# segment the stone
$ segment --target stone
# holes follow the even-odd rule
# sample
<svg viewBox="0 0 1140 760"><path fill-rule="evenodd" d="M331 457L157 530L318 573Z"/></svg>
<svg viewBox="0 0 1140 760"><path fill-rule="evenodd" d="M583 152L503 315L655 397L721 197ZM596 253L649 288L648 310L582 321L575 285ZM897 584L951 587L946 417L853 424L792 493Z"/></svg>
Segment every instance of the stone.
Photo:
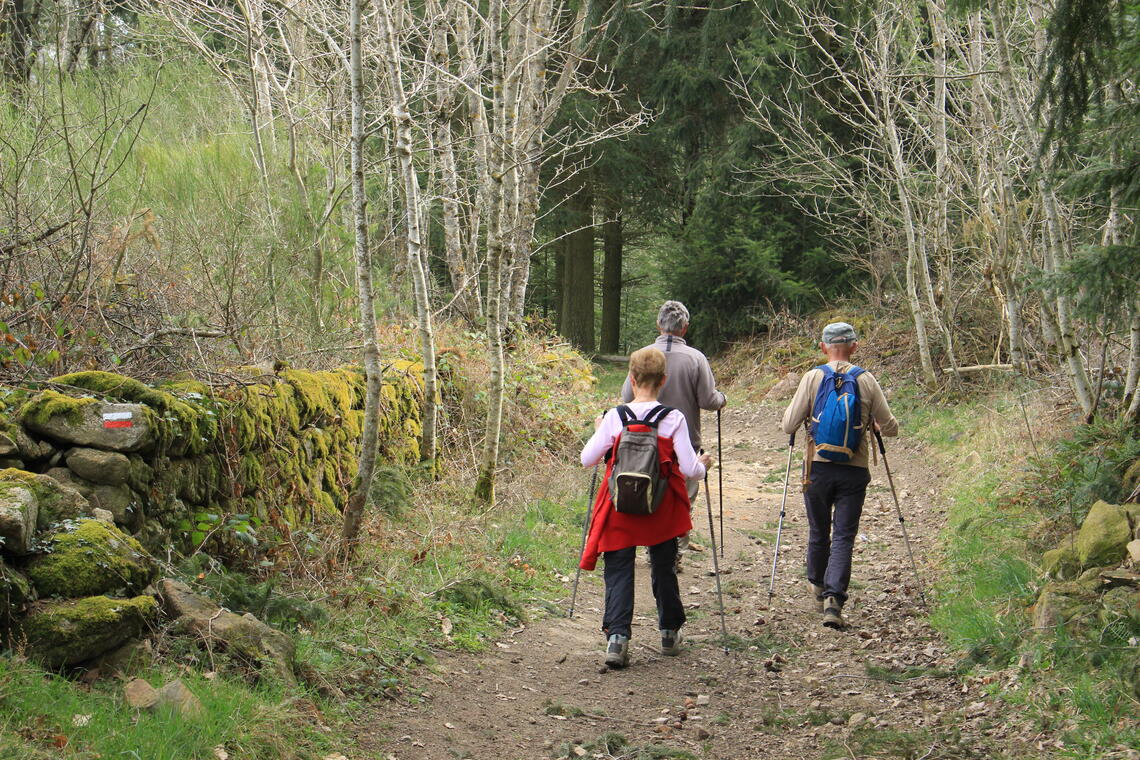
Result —
<svg viewBox="0 0 1140 760"><path fill-rule="evenodd" d="M847 726L850 728L855 728L865 722L867 718L866 714L861 712L855 712L847 718Z"/></svg>
<svg viewBox="0 0 1140 760"><path fill-rule="evenodd" d="M113 516L115 523L132 530L137 526L142 510L141 500L127 485L96 485L92 489L89 499L91 506L109 511Z"/></svg>
<svg viewBox="0 0 1140 760"><path fill-rule="evenodd" d="M791 399L798 387L800 379L800 375L790 371L765 394L764 399L777 401Z"/></svg>
<svg viewBox="0 0 1140 760"><path fill-rule="evenodd" d="M52 467L47 470L44 475L52 478L58 482L80 493L85 499L89 499L93 491L95 484L81 478L69 469L65 467Z"/></svg>
<svg viewBox="0 0 1140 760"><path fill-rule="evenodd" d="M19 454L19 447L14 439L4 432L0 432L0 458L17 458Z"/></svg>
<svg viewBox="0 0 1140 760"><path fill-rule="evenodd" d="M1048 577L1059 580L1074 580L1080 572L1080 562L1075 547L1066 545L1043 553L1041 562L1043 570Z"/></svg>
<svg viewBox="0 0 1140 760"><path fill-rule="evenodd" d="M180 679L175 679L159 689L156 694L156 701L152 709L172 708L184 717L198 717L203 711L203 707L200 701Z"/></svg>
<svg viewBox="0 0 1140 760"><path fill-rule="evenodd" d="M1126 544L1126 549L1132 562L1140 565L1140 539L1135 539Z"/></svg>
<svg viewBox="0 0 1140 760"><path fill-rule="evenodd" d="M10 469L8 468L22 469L26 466L22 459L6 457L4 458L0 458L0 469Z"/></svg>
<svg viewBox="0 0 1140 760"><path fill-rule="evenodd" d="M11 431L19 452L19 457L24 460L32 462L48 459L56 450L50 443L36 439L27 434L23 427L18 425Z"/></svg>
<svg viewBox="0 0 1140 760"><path fill-rule="evenodd" d="M170 617L176 618L180 627L210 643L220 643L228 651L259 667L264 674L267 670L287 683L294 684L295 644L288 635L267 625L251 614L239 615L221 608L213 602L192 592L186 584L172 579L164 579L157 585L164 609Z"/></svg>
<svg viewBox="0 0 1140 760"><path fill-rule="evenodd" d="M37 527L39 507L37 498L30 488L20 484L0 481L0 547L6 552L20 556L29 554L32 549L32 543Z"/></svg>
<svg viewBox="0 0 1140 760"><path fill-rule="evenodd" d="M117 648L106 653L99 658L96 665L103 672L120 676L128 676L148 668L154 663L154 650L149 641L143 640L132 640Z"/></svg>
<svg viewBox="0 0 1140 760"><path fill-rule="evenodd" d="M75 518L89 511L90 505L84 496L74 488L47 475L37 474L18 469L11 468L0 470L0 495L7 487L18 486L26 488L35 496L38 510L36 525L37 530L44 530L52 524L63 520Z"/></svg>
<svg viewBox="0 0 1140 760"><path fill-rule="evenodd" d="M28 655L50 668L73 665L92 659L118 647L130 639L137 637L157 620L157 604L152 596L139 596L132 599L114 599L104 596L93 596L78 600L47 602L36 602L19 625L21 635L26 638Z"/></svg>
<svg viewBox="0 0 1140 760"><path fill-rule="evenodd" d="M48 390L27 403L21 414L22 423L31 431L44 437L78 446L122 452L136 452L150 450L155 442L155 434L149 421L148 410L141 404L107 403L88 398L74 399Z"/></svg>
<svg viewBox="0 0 1140 760"><path fill-rule="evenodd" d="M1052 582L1045 586L1033 608L1033 627L1040 630L1050 629L1060 625L1064 625L1075 618L1082 617L1094 610L1098 602L1098 594L1077 582Z"/></svg>
<svg viewBox="0 0 1140 760"><path fill-rule="evenodd" d="M1127 586L1121 586L1107 590L1100 598L1102 608L1099 616L1102 623L1107 624L1120 619L1132 619L1140 623L1140 593L1136 588Z"/></svg>
<svg viewBox="0 0 1140 760"><path fill-rule="evenodd" d="M124 685L124 700L128 706L137 709L150 709L158 702L158 692L147 680L136 678Z"/></svg>
<svg viewBox="0 0 1140 760"><path fill-rule="evenodd" d="M116 452L83 447L76 447L67 451L64 456L68 468L83 479L99 484L114 486L125 484L131 476L132 462L126 455Z"/></svg>
<svg viewBox="0 0 1140 760"><path fill-rule="evenodd" d="M1079 560L1084 567L1113 565L1118 563L1123 559L1126 546L1132 538L1132 530L1126 511L1119 506L1100 501L1093 505L1083 523L1077 536L1076 545Z"/></svg>
<svg viewBox="0 0 1140 760"><path fill-rule="evenodd" d="M6 631L17 617L23 613L28 603L35 599L34 590L30 582L24 575L0 561L0 631Z"/></svg>
<svg viewBox="0 0 1140 760"><path fill-rule="evenodd" d="M114 526L95 519L83 519L64 523L44 540L44 553L37 556L28 564L27 574L41 596L55 596L72 598L116 592L124 594L137 593L151 583L157 574L157 563L137 540L127 535Z"/></svg>
<svg viewBox="0 0 1140 760"><path fill-rule="evenodd" d="M92 516L93 518L109 525L115 525L114 516L110 511L99 508L92 509Z"/></svg>

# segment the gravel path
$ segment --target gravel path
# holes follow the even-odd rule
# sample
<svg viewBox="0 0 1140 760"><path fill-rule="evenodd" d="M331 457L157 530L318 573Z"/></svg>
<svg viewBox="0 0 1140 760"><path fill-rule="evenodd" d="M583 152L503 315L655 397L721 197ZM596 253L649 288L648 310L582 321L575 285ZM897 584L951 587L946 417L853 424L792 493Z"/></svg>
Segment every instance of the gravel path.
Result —
<svg viewBox="0 0 1140 760"><path fill-rule="evenodd" d="M824 629L809 604L801 574L807 529L794 466L772 605L766 603L772 552L786 463L787 440L777 428L782 407L768 404L727 409L723 418L725 548L720 566L731 652L723 653L711 550L687 556L680 587L691 618L685 629L687 650L677 659L660 655L647 565L640 559L631 667L617 672L602 668L601 571L583 575L575 618L545 618L506 635L482 656L442 653L435 674L423 675L430 698L420 703L388 702L359 720L359 740L379 758L414 759L534 760L559 757L630 758L685 757L743 760L754 758L976 758L1052 756L1049 737L1033 736L1003 704L986 697L995 679L951 677L956 657L925 620L882 464L874 469L855 553L847 631ZM928 586L934 579L927 558L945 521L939 475L916 445L903 439L889 442L888 454L920 572ZM694 514L701 544L709 545L704 494ZM710 477L714 515L718 509L714 472ZM703 429L715 432L715 416L707 415Z"/></svg>

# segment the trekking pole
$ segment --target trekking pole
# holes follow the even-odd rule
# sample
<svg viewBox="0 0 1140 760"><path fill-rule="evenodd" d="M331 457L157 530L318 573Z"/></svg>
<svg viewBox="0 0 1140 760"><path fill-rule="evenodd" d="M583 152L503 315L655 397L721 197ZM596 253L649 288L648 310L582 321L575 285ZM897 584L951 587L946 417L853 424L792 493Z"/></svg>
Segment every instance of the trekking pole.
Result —
<svg viewBox="0 0 1140 760"><path fill-rule="evenodd" d="M874 433L877 440L879 451L882 457L894 503L910 561L915 577L921 601L924 608L929 609L925 597L923 585L917 567L905 525L904 517L899 502L885 450L885 446L880 431L875 428Z"/></svg>
<svg viewBox="0 0 1140 760"><path fill-rule="evenodd" d="M580 562L587 538L591 515L598 473L598 464L595 464L591 480L590 493L582 533L581 545L578 555L579 561L573 585L572 598L568 614L568 618L572 618L576 601L576 597L581 571Z"/></svg>
<svg viewBox="0 0 1140 760"><path fill-rule="evenodd" d="M788 490L793 453L794 449L795 434L794 432L789 436L788 449L788 459L780 511L770 579L767 604L770 608L773 595L777 569L777 562L782 531L782 526L786 512L786 501Z"/></svg>
<svg viewBox="0 0 1140 760"><path fill-rule="evenodd" d="M724 523L723 500L723 464L721 438L721 410L717 409L717 435L718 451L717 455L718 477L719 524L720 530L720 546L721 558L724 559Z"/></svg>
<svg viewBox="0 0 1140 760"><path fill-rule="evenodd" d="M723 599L717 554L716 540L711 505L711 499L708 489L708 478L706 469L704 481L708 519L710 532L710 539L713 543L712 550L712 555L721 620L722 624L723 648L725 655L729 654L728 639Z"/></svg>

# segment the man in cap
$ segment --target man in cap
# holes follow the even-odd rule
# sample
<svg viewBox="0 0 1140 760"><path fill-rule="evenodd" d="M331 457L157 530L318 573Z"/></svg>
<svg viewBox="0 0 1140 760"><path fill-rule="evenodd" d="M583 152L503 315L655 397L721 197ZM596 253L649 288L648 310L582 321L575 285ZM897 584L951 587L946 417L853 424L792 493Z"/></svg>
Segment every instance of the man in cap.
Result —
<svg viewBox="0 0 1140 760"><path fill-rule="evenodd" d="M848 597L853 547L870 476L868 466L874 436L870 432L872 427L888 437L898 435L898 422L892 414L882 389L872 374L864 371L856 377L860 404L862 437L848 462L833 462L819 455L810 439L805 464L804 498L809 526L806 571L816 611L823 613L823 625L835 628L845 627L842 608ZM834 372L848 372L853 366L850 359L859 346L855 330L849 323L837 322L826 325L819 346L827 358L827 364ZM801 380L796 393L783 415L782 428L789 436L810 419L824 372L818 367L807 372Z"/></svg>
<svg viewBox="0 0 1140 760"><path fill-rule="evenodd" d="M668 300L660 307L657 322L659 334L655 342L648 346L662 351L666 358L666 380L658 395L658 403L680 410L686 419L691 443L696 451L701 452L701 410L714 411L722 409L726 403L726 396L716 389L716 383L707 358L703 353L687 344L684 338L690 324L690 314L680 301ZM691 547L687 533L679 538L676 568L680 570L681 557ZM691 510L699 490L700 478L686 480ZM634 396L628 377L622 389L622 403L628 403Z"/></svg>

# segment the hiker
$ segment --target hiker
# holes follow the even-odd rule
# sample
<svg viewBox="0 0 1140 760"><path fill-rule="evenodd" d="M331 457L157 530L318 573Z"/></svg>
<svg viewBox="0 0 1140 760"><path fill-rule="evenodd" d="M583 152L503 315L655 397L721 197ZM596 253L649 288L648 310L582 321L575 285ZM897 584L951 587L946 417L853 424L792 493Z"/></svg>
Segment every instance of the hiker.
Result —
<svg viewBox="0 0 1140 760"><path fill-rule="evenodd" d="M666 379L666 356L653 347L636 350L629 360L629 381L633 392L629 404L606 411L580 455L583 467L593 467L609 454L605 476L593 506L591 523L579 567L593 571L600 553L604 558L605 609L601 628L607 637L605 664L619 669L629 663L629 643L634 606L634 563L637 546L649 546L651 585L657 606L662 652L672 657L680 653L681 627L686 620L675 569L678 538L691 529L690 506L684 478L701 478L711 463L711 455L695 453L682 412L658 404L658 394ZM651 514L631 514L619 510L615 502L615 467L621 468L629 449L621 445L622 437L655 430L657 475L665 481L649 489L658 506ZM618 496L627 497L626 484L617 482Z"/></svg>
<svg viewBox="0 0 1140 760"><path fill-rule="evenodd" d="M820 445L809 434L808 451L804 465L804 498L809 526L806 572L816 612L823 615L822 625L842 629L846 624L842 614L850 578L853 546L870 477L868 465L874 441L869 426L887 436L898 435L898 422L892 414L882 389L872 374L854 366L850 360L859 346L854 328L844 321L826 325L819 346L827 358L827 363L808 371L801 380L795 395L783 415L782 428L789 436L816 414L815 403L825 376L831 373L853 373L856 386L860 419L851 421L859 435L859 442L852 452L839 452L840 446Z"/></svg>
<svg viewBox="0 0 1140 760"><path fill-rule="evenodd" d="M663 352L666 358L666 373L669 379L658 395L661 403L677 409L685 416L689 437L694 450L701 451L701 410L716 411L726 406L726 396L716 389L716 383L707 358L702 352L688 345L684 339L690 323L690 314L680 301L668 300L660 307L657 319L658 337L648 348L655 348ZM691 544L687 533L679 539L676 569L680 573L682 556L689 550L700 551L701 547ZM686 485L691 506L696 503L702 476L688 478ZM628 378L622 389L622 401L627 402L634 397Z"/></svg>

